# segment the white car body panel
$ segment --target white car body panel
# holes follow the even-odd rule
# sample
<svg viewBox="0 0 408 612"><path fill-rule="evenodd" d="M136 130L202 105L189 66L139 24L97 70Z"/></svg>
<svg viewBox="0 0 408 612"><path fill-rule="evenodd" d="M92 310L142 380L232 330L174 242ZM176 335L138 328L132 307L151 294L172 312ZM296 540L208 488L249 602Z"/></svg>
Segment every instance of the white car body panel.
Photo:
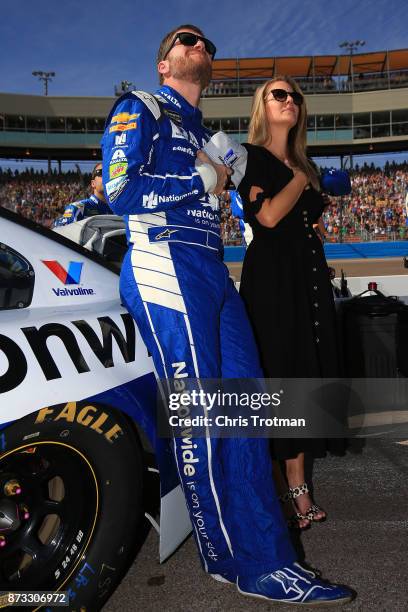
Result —
<svg viewBox="0 0 408 612"><path fill-rule="evenodd" d="M6 392L2 392L1 383L5 374L13 368L18 367L18 363L12 363L0 345L0 424L9 423L48 406L86 399L154 372L153 362L133 321L135 332L135 359L126 363L116 341L112 340L112 355L114 366L107 368L101 363L85 338L72 322L82 320L89 324L102 344L102 332L97 317L109 317L126 337L126 332L122 315L130 317L120 303L118 275L82 254L49 238L41 232L36 232L19 223L0 216L0 241L16 251L30 262L35 274L34 290L31 304L25 308L0 311L0 334L7 337L21 349L27 362L27 372L22 382ZM167 492L162 479L163 495L161 499L160 558L162 562L176 549L192 529L183 495L178 484ZM23 330L31 327L38 328L51 322L62 326L73 334L90 371L79 373L62 340L55 336L48 337L46 346L62 376L48 380ZM67 271L71 261L83 263L79 282L66 285L44 264L44 260L55 260ZM78 238L81 230L80 223L65 227L58 233ZM91 290L92 293L71 292L75 289Z"/></svg>

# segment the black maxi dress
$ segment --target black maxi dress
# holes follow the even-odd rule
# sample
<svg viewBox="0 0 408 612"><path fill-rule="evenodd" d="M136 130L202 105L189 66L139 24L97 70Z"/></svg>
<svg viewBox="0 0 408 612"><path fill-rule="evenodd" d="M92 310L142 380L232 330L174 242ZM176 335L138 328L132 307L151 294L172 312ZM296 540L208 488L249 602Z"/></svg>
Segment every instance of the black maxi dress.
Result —
<svg viewBox="0 0 408 612"><path fill-rule="evenodd" d="M245 219L253 229L253 240L248 247L243 264L240 292L246 306L260 352L262 367L267 378L330 378L339 376L339 360L334 303L327 265L322 244L312 226L322 214L325 205L321 194L312 188L305 190L291 211L273 228L267 228L257 221L249 197L251 186L259 186L267 197L274 197L293 177L293 171L266 149L256 145L245 145L248 152L248 162L245 176L238 189L243 200ZM324 456L329 447L326 439L295 439L279 438L271 440L272 454L276 459L291 458L306 450L314 456ZM333 440L335 452L342 452L340 440Z"/></svg>

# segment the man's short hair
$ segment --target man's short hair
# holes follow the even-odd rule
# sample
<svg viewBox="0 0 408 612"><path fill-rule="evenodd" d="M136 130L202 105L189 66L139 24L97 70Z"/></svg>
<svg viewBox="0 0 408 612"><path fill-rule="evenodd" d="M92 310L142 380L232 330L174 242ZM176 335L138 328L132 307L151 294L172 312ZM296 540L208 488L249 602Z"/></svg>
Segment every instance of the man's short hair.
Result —
<svg viewBox="0 0 408 612"><path fill-rule="evenodd" d="M175 28L170 32L166 34L160 44L157 56L157 64L162 61L168 52L171 44L177 32L185 30L192 31L204 37L204 35L202 30L196 26L189 24L184 24ZM161 85L164 80L163 74L159 74L159 81Z"/></svg>

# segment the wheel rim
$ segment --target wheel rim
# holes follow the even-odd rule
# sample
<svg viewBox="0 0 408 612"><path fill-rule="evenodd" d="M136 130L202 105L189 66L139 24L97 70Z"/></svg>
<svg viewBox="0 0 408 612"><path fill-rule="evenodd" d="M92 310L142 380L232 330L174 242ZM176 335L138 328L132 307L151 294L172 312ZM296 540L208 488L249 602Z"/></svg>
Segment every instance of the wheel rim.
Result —
<svg viewBox="0 0 408 612"><path fill-rule="evenodd" d="M57 584L59 589L67 582L81 561L91 539L98 516L99 500L98 485L94 470L86 457L78 450L68 444L51 441L43 441L23 446L3 454L0 458L0 584L5 587L16 588L20 590L55 590Z"/></svg>

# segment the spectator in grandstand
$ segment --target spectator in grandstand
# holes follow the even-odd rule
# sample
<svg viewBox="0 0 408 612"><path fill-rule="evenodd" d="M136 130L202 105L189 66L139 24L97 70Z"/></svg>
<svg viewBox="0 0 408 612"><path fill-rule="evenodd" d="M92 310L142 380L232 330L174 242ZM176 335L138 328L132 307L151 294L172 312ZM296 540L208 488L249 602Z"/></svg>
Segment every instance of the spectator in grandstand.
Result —
<svg viewBox="0 0 408 612"><path fill-rule="evenodd" d="M408 183L408 168L407 163L401 164L386 164L383 170L366 165L351 172L352 192L350 198L345 198L342 209L342 237L346 240L392 240L405 237L406 211L404 203L407 183ZM340 235L340 209L337 203L328 207L323 214L323 218L329 237L335 238Z"/></svg>
<svg viewBox="0 0 408 612"><path fill-rule="evenodd" d="M103 187L102 176L102 163L97 163L92 172L91 188L93 193L88 198L66 205L63 216L55 220L54 226L58 227L66 225L75 221L79 221L83 219L91 216L107 214L113 214L106 200ZM124 165L119 159L114 169L118 173L123 170Z"/></svg>
<svg viewBox="0 0 408 612"><path fill-rule="evenodd" d="M229 192L228 191L230 199L230 205L232 217L236 224L237 230L239 227L240 240L239 245L243 246L247 246L252 238L252 234L248 234L245 222L244 221L244 215L242 199L237 191L233 190ZM249 231L251 229L248 227Z"/></svg>
<svg viewBox="0 0 408 612"><path fill-rule="evenodd" d="M406 239L408 231L408 216L405 201L408 182L408 163L387 163L383 169L365 165L350 171L352 190L350 197L343 198L343 237L345 241L386 240ZM0 169L0 205L17 212L23 216L45 226L50 226L56 217L61 216L67 203L85 199L87 192L86 186L91 181L91 175L72 171L62 173L27 170L23 172ZM239 221L231 216L228 196L220 202L221 210L221 230L224 242L228 245L239 245ZM326 241L334 241L339 238L340 208L338 201L334 200L323 214L323 220L326 227ZM374 233L374 220L376 216L380 223L385 223L385 233Z"/></svg>
<svg viewBox="0 0 408 612"><path fill-rule="evenodd" d="M335 377L340 373L336 335L334 303L323 247L313 228L324 210L325 202L319 191L319 178L315 166L306 158L306 106L301 90L293 79L287 76L274 78L258 88L254 96L249 130L248 159L246 174L239 188L244 203L245 217L253 229L253 240L246 251L241 280L241 290L260 350L263 368L267 377L310 378ZM327 440L287 439L272 439L271 446L274 458L285 462L285 475L289 488L284 499L291 499L295 507L295 527L304 528L327 517L325 511L314 503L305 480L304 464L306 452L314 456L325 455Z"/></svg>
<svg viewBox="0 0 408 612"><path fill-rule="evenodd" d="M0 205L5 207L37 223L47 226L63 211L67 201L71 201L85 197L85 192L83 180L83 176L76 172L67 172L61 175L54 172L49 174L31 169L21 172L8 170L0 172Z"/></svg>

